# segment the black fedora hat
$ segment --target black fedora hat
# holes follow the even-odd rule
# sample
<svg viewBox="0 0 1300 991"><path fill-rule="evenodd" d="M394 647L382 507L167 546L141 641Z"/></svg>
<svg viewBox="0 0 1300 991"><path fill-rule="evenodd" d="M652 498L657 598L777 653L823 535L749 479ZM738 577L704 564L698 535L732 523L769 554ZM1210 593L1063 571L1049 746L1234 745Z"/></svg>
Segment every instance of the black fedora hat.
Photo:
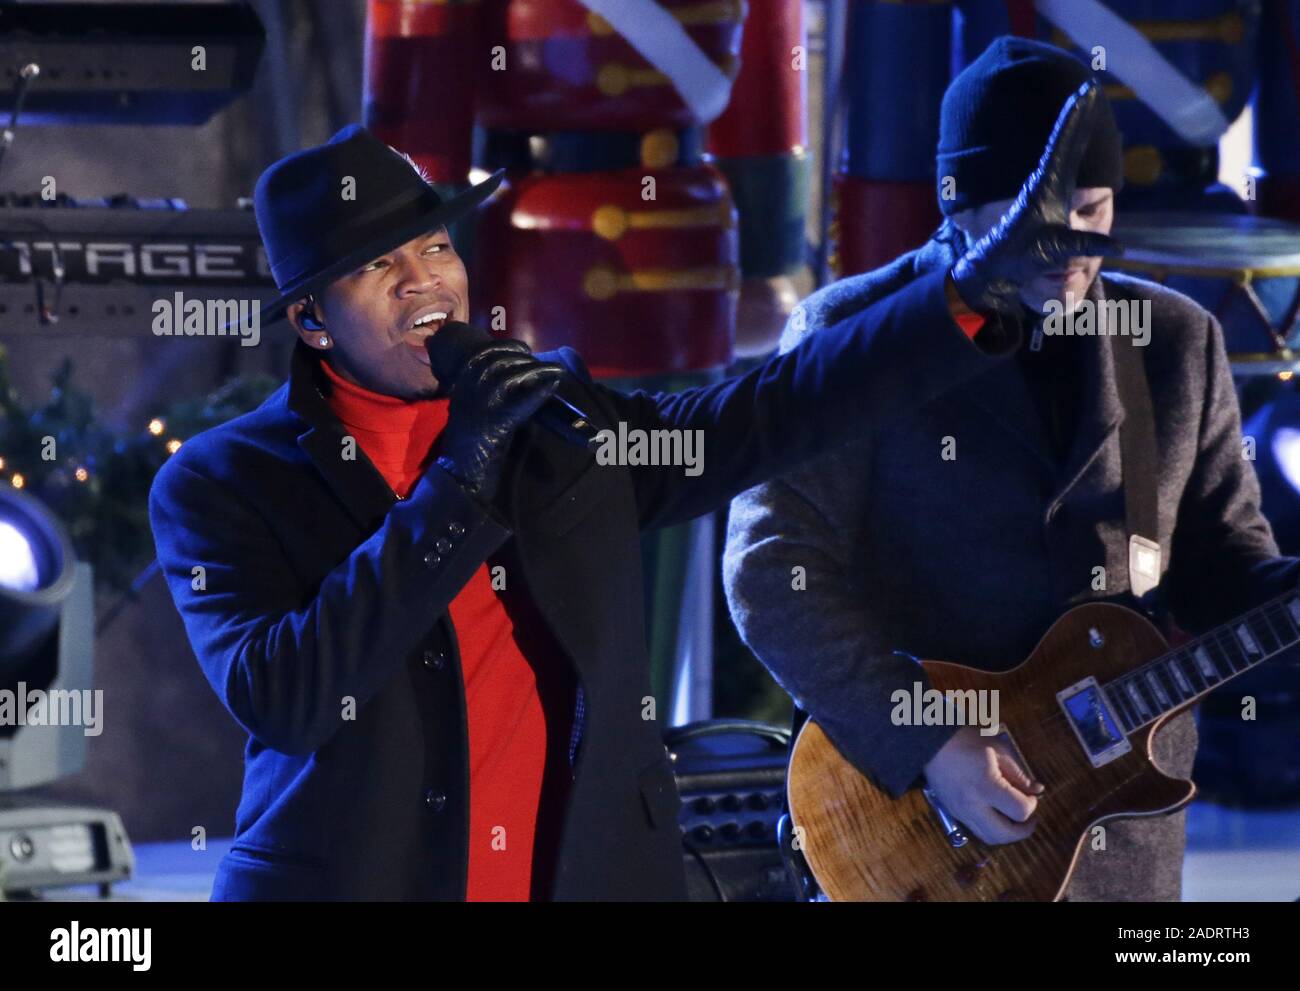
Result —
<svg viewBox="0 0 1300 991"><path fill-rule="evenodd" d="M499 187L504 169L450 199L443 199L407 159L360 125L352 124L341 129L327 143L295 153L272 164L259 176L254 195L255 215L279 296L262 307L259 318L266 324L282 318L288 305L414 238L464 216Z"/></svg>

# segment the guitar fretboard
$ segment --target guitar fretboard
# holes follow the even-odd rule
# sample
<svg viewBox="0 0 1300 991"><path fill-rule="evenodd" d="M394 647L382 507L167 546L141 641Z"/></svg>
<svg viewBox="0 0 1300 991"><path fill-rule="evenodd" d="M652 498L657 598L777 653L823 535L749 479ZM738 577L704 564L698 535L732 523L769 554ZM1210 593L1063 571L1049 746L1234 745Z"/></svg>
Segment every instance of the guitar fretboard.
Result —
<svg viewBox="0 0 1300 991"><path fill-rule="evenodd" d="M1163 655L1104 685L1103 690L1127 735L1169 713L1192 703L1212 689L1300 642L1300 593L1289 592L1258 607L1175 650Z"/></svg>

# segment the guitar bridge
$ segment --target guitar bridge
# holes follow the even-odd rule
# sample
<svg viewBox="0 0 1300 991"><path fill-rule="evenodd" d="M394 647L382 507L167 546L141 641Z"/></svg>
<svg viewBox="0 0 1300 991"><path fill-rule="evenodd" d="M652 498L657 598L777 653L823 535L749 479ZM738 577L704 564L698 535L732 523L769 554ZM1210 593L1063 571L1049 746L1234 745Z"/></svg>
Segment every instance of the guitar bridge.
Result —
<svg viewBox="0 0 1300 991"><path fill-rule="evenodd" d="M929 787L922 787L922 792L939 821L951 846L957 848L965 846L969 839L961 823L949 815L943 805Z"/></svg>

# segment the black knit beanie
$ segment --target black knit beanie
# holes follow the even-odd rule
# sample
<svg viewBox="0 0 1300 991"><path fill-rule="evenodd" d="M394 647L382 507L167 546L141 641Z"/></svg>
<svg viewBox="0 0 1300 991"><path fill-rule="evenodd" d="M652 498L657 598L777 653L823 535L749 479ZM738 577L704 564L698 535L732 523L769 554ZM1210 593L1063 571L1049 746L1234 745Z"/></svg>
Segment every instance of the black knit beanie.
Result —
<svg viewBox="0 0 1300 991"><path fill-rule="evenodd" d="M945 216L993 201L1015 198L1025 180L1037 166L1065 100L1093 75L1088 66L1072 55L1044 42L1002 35L952 81L942 99L937 162L939 208ZM1121 138L1109 100L1101 93L1099 111L1077 176L1077 187L1109 187L1118 191L1123 181ZM949 188L953 198L945 199L945 177L953 177Z"/></svg>

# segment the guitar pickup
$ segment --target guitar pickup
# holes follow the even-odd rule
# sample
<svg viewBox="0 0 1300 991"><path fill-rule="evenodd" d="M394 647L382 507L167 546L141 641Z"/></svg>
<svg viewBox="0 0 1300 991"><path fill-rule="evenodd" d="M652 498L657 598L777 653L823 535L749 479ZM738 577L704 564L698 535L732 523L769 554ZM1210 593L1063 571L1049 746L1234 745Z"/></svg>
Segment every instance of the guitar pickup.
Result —
<svg viewBox="0 0 1300 991"><path fill-rule="evenodd" d="M1057 693L1057 699L1075 736L1094 767L1100 767L1130 752L1132 748L1096 679L1090 676Z"/></svg>

